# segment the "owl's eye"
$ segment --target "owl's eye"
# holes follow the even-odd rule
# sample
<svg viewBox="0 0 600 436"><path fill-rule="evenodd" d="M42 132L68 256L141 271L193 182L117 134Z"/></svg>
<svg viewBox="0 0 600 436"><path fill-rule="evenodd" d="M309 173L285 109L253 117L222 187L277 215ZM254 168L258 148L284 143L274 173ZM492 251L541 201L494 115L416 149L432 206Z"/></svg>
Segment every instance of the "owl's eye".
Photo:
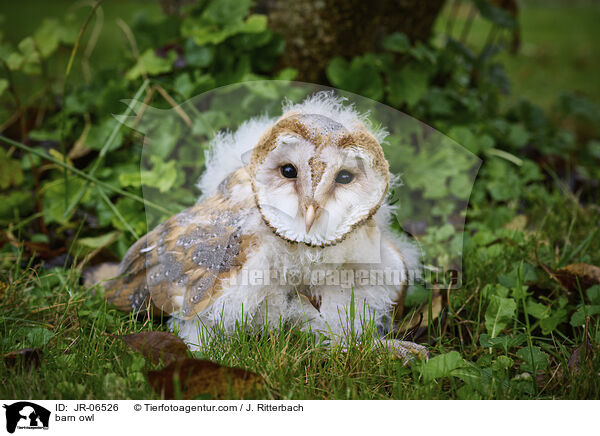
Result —
<svg viewBox="0 0 600 436"><path fill-rule="evenodd" d="M347 184L351 182L354 178L354 175L350 172L346 170L341 170L336 176L335 182L338 183L343 184Z"/></svg>
<svg viewBox="0 0 600 436"><path fill-rule="evenodd" d="M281 167L281 174L286 178L290 178L290 179L298 177L297 176L297 171L294 165L290 164L286 164L282 166Z"/></svg>

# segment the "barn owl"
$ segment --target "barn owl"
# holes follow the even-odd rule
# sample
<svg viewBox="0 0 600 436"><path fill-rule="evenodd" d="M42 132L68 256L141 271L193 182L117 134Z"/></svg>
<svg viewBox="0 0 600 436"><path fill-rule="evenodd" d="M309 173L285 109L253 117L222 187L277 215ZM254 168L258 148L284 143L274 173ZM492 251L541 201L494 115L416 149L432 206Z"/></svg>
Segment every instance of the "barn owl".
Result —
<svg viewBox="0 0 600 436"><path fill-rule="evenodd" d="M389 329L395 302L419 269L419 252L409 240L393 233L389 229L391 213L386 198L391 179L388 165L381 146L387 132L374 126L350 104L330 92L319 92L296 104L283 102L283 115L278 118L259 117L243 123L236 132L219 133L213 140L206 155L206 169L198 185L202 194L196 205L168 219L135 243L128 251L119 267L119 277L107 295L110 301L123 310L139 311L149 307L154 312L171 314L170 326L193 348L200 346L200 338L217 325L231 334L237 322L244 320L257 329L285 324L323 334L334 341L342 340L351 327L359 335L368 323L380 332ZM393 339L380 342L404 358L428 355L424 346ZM350 316L351 305L356 316Z"/></svg>

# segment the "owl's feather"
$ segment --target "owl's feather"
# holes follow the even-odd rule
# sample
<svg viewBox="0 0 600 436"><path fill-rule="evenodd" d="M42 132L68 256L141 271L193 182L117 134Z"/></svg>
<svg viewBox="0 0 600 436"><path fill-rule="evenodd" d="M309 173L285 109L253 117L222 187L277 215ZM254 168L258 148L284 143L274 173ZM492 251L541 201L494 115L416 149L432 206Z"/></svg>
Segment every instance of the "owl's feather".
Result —
<svg viewBox="0 0 600 436"><path fill-rule="evenodd" d="M190 319L208 307L220 294L222 281L239 270L244 264L247 252L254 242L252 236L241 232L243 223L252 204L248 201L244 203L232 203L233 189L250 182L246 173L242 168L222 182L217 192L200 203L170 218L138 241L129 249L120 266L118 278L107 295L108 300L122 310L131 311L145 310L149 306L153 313L177 314L183 319Z"/></svg>

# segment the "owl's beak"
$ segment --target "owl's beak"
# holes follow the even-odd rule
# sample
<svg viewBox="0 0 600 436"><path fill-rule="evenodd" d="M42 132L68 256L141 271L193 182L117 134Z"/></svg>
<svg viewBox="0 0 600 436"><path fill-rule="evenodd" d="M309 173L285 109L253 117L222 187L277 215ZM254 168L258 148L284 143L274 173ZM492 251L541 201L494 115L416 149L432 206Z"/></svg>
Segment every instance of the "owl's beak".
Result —
<svg viewBox="0 0 600 436"><path fill-rule="evenodd" d="M312 204L311 203L306 210L304 215L305 219L306 233L310 233L309 232L315 220L316 216L316 207Z"/></svg>

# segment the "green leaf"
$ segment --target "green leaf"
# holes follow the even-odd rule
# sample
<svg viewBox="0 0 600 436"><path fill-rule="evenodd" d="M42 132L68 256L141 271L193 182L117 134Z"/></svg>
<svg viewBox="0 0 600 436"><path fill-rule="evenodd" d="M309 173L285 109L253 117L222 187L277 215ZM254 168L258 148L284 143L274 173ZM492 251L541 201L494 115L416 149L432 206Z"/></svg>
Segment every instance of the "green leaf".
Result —
<svg viewBox="0 0 600 436"><path fill-rule="evenodd" d="M521 365L521 369L528 372L532 373L537 372L545 370L548 364L548 355L544 352L537 346L530 346L519 349L516 354L519 358L525 362L525 364Z"/></svg>
<svg viewBox="0 0 600 436"><path fill-rule="evenodd" d="M387 50L400 53L405 53L409 49L411 45L409 39L404 33L396 32L384 38L382 42L383 47Z"/></svg>
<svg viewBox="0 0 600 436"><path fill-rule="evenodd" d="M27 329L26 337L29 346L33 348L39 348L44 346L51 340L54 335L53 331L40 327L35 327L33 328Z"/></svg>
<svg viewBox="0 0 600 436"><path fill-rule="evenodd" d="M371 64L367 62L361 57L355 57L350 64L344 59L338 57L331 60L326 69L327 77L334 86L356 93L375 100L382 100L384 92L382 79L377 69Z"/></svg>
<svg viewBox="0 0 600 436"><path fill-rule="evenodd" d="M194 91L195 85L192 81L189 73L182 73L176 77L173 83L175 90L185 98L189 98Z"/></svg>
<svg viewBox="0 0 600 436"><path fill-rule="evenodd" d="M547 335L556 329L559 325L567 320L567 316L568 314L567 310L563 308L560 308L553 311L551 315L545 318L540 320L540 326L544 335Z"/></svg>
<svg viewBox="0 0 600 436"><path fill-rule="evenodd" d="M527 301L526 306L528 314L532 316L537 319L544 319L549 317L552 309L548 306L537 302L530 297Z"/></svg>
<svg viewBox="0 0 600 436"><path fill-rule="evenodd" d="M92 237L78 238L76 242L77 244L87 248L94 249L104 247L114 241L119 232L113 231L96 237Z"/></svg>
<svg viewBox="0 0 600 436"><path fill-rule="evenodd" d="M23 56L16 52L12 52L8 57L6 61L7 65L8 65L9 69L13 71L20 70L25 60Z"/></svg>
<svg viewBox="0 0 600 436"><path fill-rule="evenodd" d="M218 44L234 35L246 33L259 33L267 30L267 17L259 14L252 14L245 21L229 22L223 26L218 25L207 19L202 17L188 17L182 22L181 32L184 37L193 37L195 43L200 46L208 44Z"/></svg>
<svg viewBox="0 0 600 436"><path fill-rule="evenodd" d="M61 38L61 34L64 30L57 20L53 19L48 19L46 18L36 32L34 33L33 38L43 58L47 58L57 49Z"/></svg>
<svg viewBox="0 0 600 436"><path fill-rule="evenodd" d="M25 37L18 45L18 46L24 58L27 63L34 63L39 62L39 58L35 46L35 42L32 37Z"/></svg>
<svg viewBox="0 0 600 436"><path fill-rule="evenodd" d="M145 234L147 230L145 210L143 205L133 200L126 198L119 198L116 204L116 208L124 219L135 231L139 235ZM112 221L112 225L119 230L128 231L127 227L123 223L118 217L113 215Z"/></svg>
<svg viewBox="0 0 600 436"><path fill-rule="evenodd" d="M424 68L411 64L398 71L393 72L387 77L390 84L389 89L389 94L388 98L391 104L398 107L405 103L409 106L414 106L427 91L429 77L427 72Z"/></svg>
<svg viewBox="0 0 600 436"><path fill-rule="evenodd" d="M586 290L586 293L588 297L592 304L596 304L600 305L600 285L593 285Z"/></svg>
<svg viewBox="0 0 600 436"><path fill-rule="evenodd" d="M498 336L494 338L491 337L487 334L480 334L480 343L482 347L491 348L495 348L500 349L507 353L510 348L517 347L525 343L526 339L526 335L521 333L515 335L507 336L509 335Z"/></svg>
<svg viewBox="0 0 600 436"><path fill-rule="evenodd" d="M177 178L177 171L175 166L176 162L173 160L165 162L159 156L151 156L150 159L154 165L151 171L141 171L141 180L144 185L152 187L158 188L160 192L166 192L173 186Z"/></svg>
<svg viewBox="0 0 600 436"><path fill-rule="evenodd" d="M229 23L242 20L248 12L252 4L252 0L211 0L202 15L204 17L216 24L225 25Z"/></svg>
<svg viewBox="0 0 600 436"><path fill-rule="evenodd" d="M104 147L105 143L110 137L114 129L118 127L119 121L112 117L110 117L103 120L99 125L95 125L91 127L85 140L85 146L95 150L100 150ZM106 151L113 151L121 147L124 138L122 130L120 128Z"/></svg>
<svg viewBox="0 0 600 436"><path fill-rule="evenodd" d="M510 29L517 29L517 24L516 19L507 11L495 5L489 0L473 0L480 13L483 17L500 26Z"/></svg>
<svg viewBox="0 0 600 436"><path fill-rule="evenodd" d="M297 76L298 72L298 70L293 68L285 68L281 70L274 76L275 81L276 80L292 80Z"/></svg>
<svg viewBox="0 0 600 436"><path fill-rule="evenodd" d="M429 382L441 377L445 377L453 375L452 372L459 368L467 367L467 364L457 351L451 351L451 352L433 357L422 366L422 374L424 382Z"/></svg>
<svg viewBox="0 0 600 436"><path fill-rule="evenodd" d="M0 96L2 96L2 95L7 88L8 88L9 84L8 80L4 79L0 79Z"/></svg>
<svg viewBox="0 0 600 436"><path fill-rule="evenodd" d="M122 187L129 187L127 186L137 187L141 186L141 176L139 171L128 173L123 173L119 174L119 182Z"/></svg>
<svg viewBox="0 0 600 436"><path fill-rule="evenodd" d="M522 124L514 124L510 126L508 135L506 138L507 143L512 147L517 149L521 148L527 144L531 138L531 135Z"/></svg>
<svg viewBox="0 0 600 436"><path fill-rule="evenodd" d="M485 325L487 330L492 338L496 337L507 325L508 323L512 321L515 315L517 306L515 300L511 298L504 298L494 295L491 298L485 314Z"/></svg>
<svg viewBox="0 0 600 436"><path fill-rule="evenodd" d="M579 307L575 313L571 316L570 324L575 327L584 325L586 316L592 316L600 314L600 305L584 305Z"/></svg>
<svg viewBox="0 0 600 436"><path fill-rule="evenodd" d="M497 371L505 371L511 368L514 364L514 360L507 356L498 356L498 358L494 360L493 365L492 363L492 368Z"/></svg>
<svg viewBox="0 0 600 436"><path fill-rule="evenodd" d="M126 78L129 80L134 80L141 76L144 70L149 75L157 75L169 72L172 70L174 61L177 57L176 52L172 50L168 52L166 58L160 57L157 55L153 49L147 49L140 57L134 67L131 68L126 74Z"/></svg>
<svg viewBox="0 0 600 436"><path fill-rule="evenodd" d="M68 185L65 185L65 181L62 177L58 179L48 182L42 188L43 193L42 200L44 219L46 223L56 222L61 224L65 224L69 221L70 216L65 217L64 214L66 209L65 204L65 193L67 193L67 204L73 201L79 191L85 186L85 182L78 178L72 176L67 179ZM83 200L89 195L89 188L85 192Z"/></svg>
<svg viewBox="0 0 600 436"><path fill-rule="evenodd" d="M19 186L23 181L24 176L19 161L8 156L4 148L0 148L0 189L6 189L12 186Z"/></svg>
<svg viewBox="0 0 600 436"><path fill-rule="evenodd" d="M215 48L212 46L200 45L196 44L193 38L188 38L185 43L184 48L184 54L188 65L199 68L204 68L210 65L214 58L215 52Z"/></svg>

